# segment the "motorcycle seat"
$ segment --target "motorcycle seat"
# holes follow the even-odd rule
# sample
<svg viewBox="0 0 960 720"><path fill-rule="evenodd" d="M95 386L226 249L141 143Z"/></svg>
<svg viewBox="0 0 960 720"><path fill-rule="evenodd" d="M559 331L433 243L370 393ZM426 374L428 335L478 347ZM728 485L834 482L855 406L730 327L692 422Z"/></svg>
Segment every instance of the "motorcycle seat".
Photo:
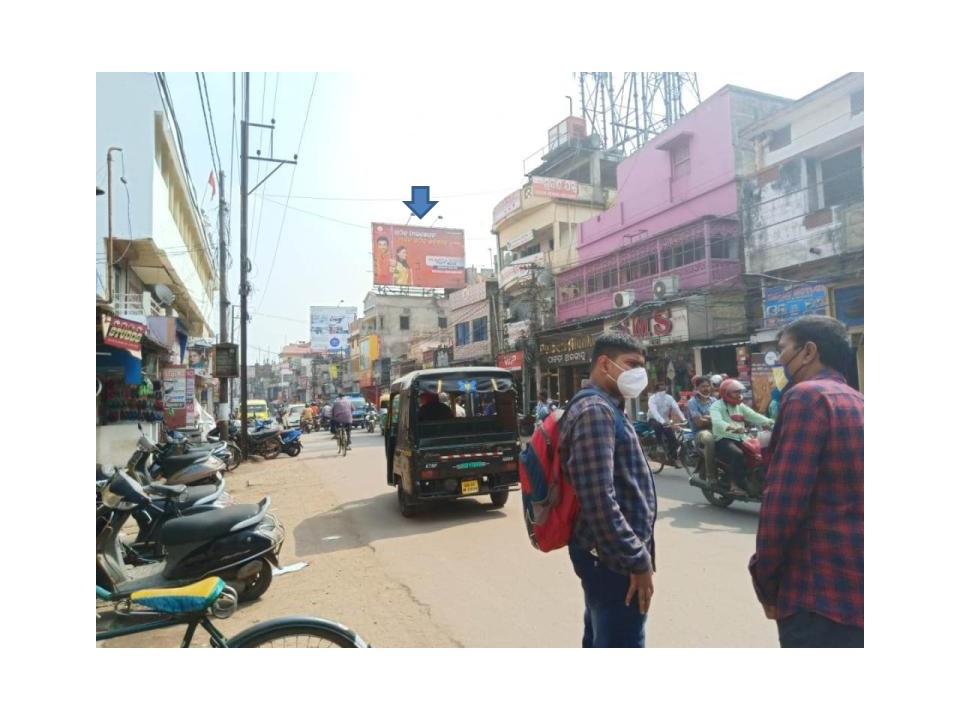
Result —
<svg viewBox="0 0 960 720"><path fill-rule="evenodd" d="M168 520L162 527L160 533L161 542L165 545L176 545L202 541L217 538L228 534L234 526L255 517L261 513L261 506L254 504L243 504L194 515Z"/></svg>
<svg viewBox="0 0 960 720"><path fill-rule="evenodd" d="M163 458L158 458L158 462L164 474L169 476L192 465L197 462L205 459L212 454L208 451L174 456Z"/></svg>
<svg viewBox="0 0 960 720"><path fill-rule="evenodd" d="M256 440L261 440L273 437L279 437L281 431L274 429L261 429L249 433L249 437Z"/></svg>

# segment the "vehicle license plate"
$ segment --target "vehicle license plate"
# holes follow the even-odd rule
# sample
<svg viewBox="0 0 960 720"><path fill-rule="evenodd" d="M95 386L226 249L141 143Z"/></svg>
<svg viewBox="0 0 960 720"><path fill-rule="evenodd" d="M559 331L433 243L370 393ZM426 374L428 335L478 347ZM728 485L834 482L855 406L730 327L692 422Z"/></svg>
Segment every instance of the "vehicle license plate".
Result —
<svg viewBox="0 0 960 720"><path fill-rule="evenodd" d="M465 480L461 481L461 493L466 495L467 494L475 494L479 492L479 481L475 479L470 480Z"/></svg>

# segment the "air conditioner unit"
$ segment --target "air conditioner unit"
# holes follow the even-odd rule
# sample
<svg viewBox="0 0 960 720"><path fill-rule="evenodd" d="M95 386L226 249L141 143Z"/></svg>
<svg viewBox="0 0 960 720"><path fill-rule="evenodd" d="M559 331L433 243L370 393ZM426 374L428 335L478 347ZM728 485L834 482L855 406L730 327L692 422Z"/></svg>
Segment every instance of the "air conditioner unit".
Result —
<svg viewBox="0 0 960 720"><path fill-rule="evenodd" d="M634 303L634 291L630 290L620 291L613 294L612 298L613 304L615 308L624 308L628 307Z"/></svg>
<svg viewBox="0 0 960 720"><path fill-rule="evenodd" d="M678 276L664 276L653 281L652 288L653 294L655 298L660 299L674 295L678 292L679 288Z"/></svg>

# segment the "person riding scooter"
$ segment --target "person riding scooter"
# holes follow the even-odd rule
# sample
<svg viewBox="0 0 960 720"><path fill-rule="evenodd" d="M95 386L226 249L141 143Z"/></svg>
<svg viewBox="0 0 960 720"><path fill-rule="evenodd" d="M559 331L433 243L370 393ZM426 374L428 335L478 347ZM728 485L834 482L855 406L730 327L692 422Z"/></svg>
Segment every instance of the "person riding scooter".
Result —
<svg viewBox="0 0 960 720"><path fill-rule="evenodd" d="M720 398L711 405L710 410L713 434L716 440L715 444L718 457L725 462L730 471L725 474L725 483L731 483L742 488L746 472L743 441L746 436L745 421L767 428L772 427L773 421L769 418L758 413L741 401L745 386L739 381L729 377L720 384ZM722 490L738 492L733 486L724 486Z"/></svg>

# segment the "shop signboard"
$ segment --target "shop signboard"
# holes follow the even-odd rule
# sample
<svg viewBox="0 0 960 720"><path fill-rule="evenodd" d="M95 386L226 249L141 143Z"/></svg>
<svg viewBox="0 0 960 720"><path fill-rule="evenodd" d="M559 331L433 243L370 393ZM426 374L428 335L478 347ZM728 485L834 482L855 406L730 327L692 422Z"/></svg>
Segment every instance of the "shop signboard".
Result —
<svg viewBox="0 0 960 720"><path fill-rule="evenodd" d="M834 298L835 317L849 328L854 327L862 327L864 323L864 285L858 285L836 288L833 290Z"/></svg>
<svg viewBox="0 0 960 720"><path fill-rule="evenodd" d="M532 192L534 196L568 199L576 199L579 197L580 187L577 181L560 178L532 176L531 180Z"/></svg>
<svg viewBox="0 0 960 720"><path fill-rule="evenodd" d="M195 420L195 372L191 369L184 367L169 367L162 370L163 402L167 425L171 427L182 427L194 425Z"/></svg>
<svg viewBox="0 0 960 720"><path fill-rule="evenodd" d="M497 366L512 371L517 371L522 370L523 362L523 351L501 352L497 357Z"/></svg>
<svg viewBox="0 0 960 720"><path fill-rule="evenodd" d="M522 202L522 194L519 189L511 193L496 205L493 212L493 224L495 225L507 216L520 209Z"/></svg>
<svg viewBox="0 0 960 720"><path fill-rule="evenodd" d="M213 376L219 378L235 378L239 376L238 345L233 343L221 343L215 345L214 362L214 369Z"/></svg>
<svg viewBox="0 0 960 720"><path fill-rule="evenodd" d="M802 283L794 286L771 286L764 289L763 311L765 328L778 328L800 317L808 315L827 315L827 289L823 284Z"/></svg>
<svg viewBox="0 0 960 720"><path fill-rule="evenodd" d="M647 345L661 345L689 341L689 334L687 309L683 307L663 307L647 313L639 313L612 325L609 329L621 332L625 330L629 334L641 340Z"/></svg>
<svg viewBox="0 0 960 720"><path fill-rule="evenodd" d="M144 324L104 313L102 317L103 333L103 341L105 345L121 348L129 351L140 358L141 340L147 329Z"/></svg>
<svg viewBox="0 0 960 720"><path fill-rule="evenodd" d="M552 367L588 364L591 360L593 346L598 335L591 333L578 334L551 338L540 342L538 346L540 358L546 367Z"/></svg>
<svg viewBox="0 0 960 720"><path fill-rule="evenodd" d="M506 246L508 250L512 250L529 242L534 239L534 231L531 229L507 241Z"/></svg>

